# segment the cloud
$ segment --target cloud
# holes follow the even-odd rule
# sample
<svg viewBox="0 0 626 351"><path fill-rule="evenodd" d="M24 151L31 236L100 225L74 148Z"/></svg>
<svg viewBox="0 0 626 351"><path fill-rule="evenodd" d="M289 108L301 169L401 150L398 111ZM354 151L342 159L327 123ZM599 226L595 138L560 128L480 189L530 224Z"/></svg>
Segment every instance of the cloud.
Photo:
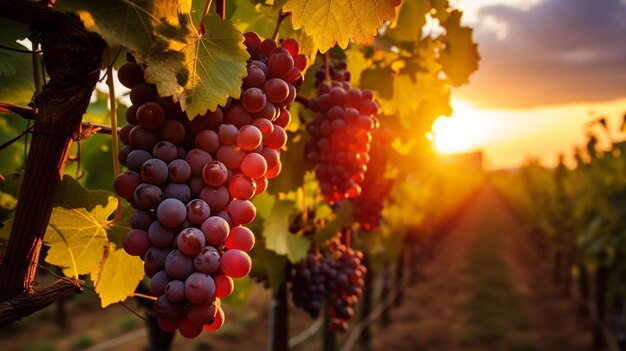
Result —
<svg viewBox="0 0 626 351"><path fill-rule="evenodd" d="M484 7L478 13L481 22L475 26L474 36L479 45L479 51L482 58L478 72L471 77L470 84L457 90L454 95L474 102L477 106L490 107L515 108L568 103L603 101L626 97L626 0L544 0L531 8L523 10L502 5ZM495 29L493 23L499 24Z"/></svg>

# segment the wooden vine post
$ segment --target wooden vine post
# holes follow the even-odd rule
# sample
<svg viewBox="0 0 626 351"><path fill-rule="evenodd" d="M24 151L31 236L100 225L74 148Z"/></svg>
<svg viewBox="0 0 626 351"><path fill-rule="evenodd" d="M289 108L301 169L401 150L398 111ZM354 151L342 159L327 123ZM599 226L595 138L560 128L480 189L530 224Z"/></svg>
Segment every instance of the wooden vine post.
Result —
<svg viewBox="0 0 626 351"><path fill-rule="evenodd" d="M0 268L0 325L5 325L37 311L70 294L80 290L80 283L68 280L61 280L38 291L32 289L43 239L51 214L56 193L61 180L72 140L80 138L82 117L86 110L100 73L103 51L106 45L102 38L96 34L87 31L77 17L56 12L42 5L21 0L5 0L0 3L0 16L31 25L34 30L40 33L42 49L45 56L45 66L50 79L35 101L35 121L32 142L26 164L23 182L21 187L5 258Z"/></svg>

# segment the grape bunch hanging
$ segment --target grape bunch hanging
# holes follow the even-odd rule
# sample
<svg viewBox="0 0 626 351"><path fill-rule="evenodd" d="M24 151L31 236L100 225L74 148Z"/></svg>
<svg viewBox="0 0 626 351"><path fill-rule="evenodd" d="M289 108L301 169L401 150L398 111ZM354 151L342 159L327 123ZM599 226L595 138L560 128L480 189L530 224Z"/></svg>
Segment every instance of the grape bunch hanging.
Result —
<svg viewBox="0 0 626 351"><path fill-rule="evenodd" d="M378 229L380 225L384 203L391 189L393 183L391 179L385 177L385 173L388 160L388 145L390 141L385 137L381 135L382 129L378 129L375 134L372 143L371 157L365 177L361 187L362 191L360 195L353 200L353 214L354 220L360 224L361 228L365 231L372 231Z"/></svg>
<svg viewBox="0 0 626 351"><path fill-rule="evenodd" d="M380 125L377 118L378 110L378 104L374 101L372 92L366 89L362 90L353 88L349 82L350 74L346 70L346 63L342 61L336 65L332 64L329 71L332 81L322 81L320 72L326 75L323 69L316 72L317 96L310 100L309 107L313 112L313 118L306 126L310 139L305 148L306 158L313 164L316 177L320 184L320 189L325 200L329 203L333 203L358 196L361 191L361 184L364 180L369 160L370 143L372 138L372 132Z"/></svg>
<svg viewBox="0 0 626 351"><path fill-rule="evenodd" d="M132 60L120 67L118 78L130 91L131 106L126 111L127 124L121 128L120 138L126 146L120 150L119 161L129 169L117 177L114 184L115 191L135 208L131 222L132 230L126 234L123 245L128 254L138 256L143 260L146 275L151 278L151 291L157 298L154 309L160 327L166 331L179 330L182 335L190 338L199 335L204 330L218 329L224 323L224 314L219 301L233 292L233 278L240 278L250 273L251 261L247 253L255 244L254 234L243 225L251 223L257 214L251 199L255 195L264 192L270 180L281 172L280 151L287 139L285 128L291 120L287 107L294 101L306 63L306 57L300 54L297 41L288 38L279 46L271 39L262 40L256 33L246 33L244 42L250 55L247 65L248 74L243 80L240 100L230 99L227 106L189 120L178 104L169 97L159 97L155 86L145 82L142 66Z"/></svg>
<svg viewBox="0 0 626 351"><path fill-rule="evenodd" d="M332 330L343 332L347 329L348 322L353 314L353 309L363 288L364 278L367 271L362 262L363 254L344 245L336 238L330 242L327 248L320 251L310 251L303 260L294 265L291 289L294 304L309 313L312 318L317 318L322 307L326 306L326 313L329 318L328 327Z"/></svg>

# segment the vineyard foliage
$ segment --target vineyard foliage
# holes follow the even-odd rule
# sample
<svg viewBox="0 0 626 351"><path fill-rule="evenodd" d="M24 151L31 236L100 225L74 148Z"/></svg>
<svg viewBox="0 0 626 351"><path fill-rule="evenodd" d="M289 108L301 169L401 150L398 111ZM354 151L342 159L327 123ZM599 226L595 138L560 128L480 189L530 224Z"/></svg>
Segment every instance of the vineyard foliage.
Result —
<svg viewBox="0 0 626 351"><path fill-rule="evenodd" d="M610 269L609 286L613 294L623 295L626 291L622 276L626 268L624 247L626 238L626 232L621 224L626 218L626 181L626 146L624 142L614 142L611 137L613 131L609 130L605 122L598 120L589 132L585 148L576 149L574 156L575 164L569 168L565 166L562 155L558 168L550 169L542 166L534 160L515 173L503 173L494 177L495 184L509 200L519 214L526 219L526 232L543 241L553 255L558 254L566 258L565 271L580 274L581 270L593 272L602 267ZM600 138L604 143L609 147L599 147Z"/></svg>
<svg viewBox="0 0 626 351"><path fill-rule="evenodd" d="M380 107L380 134L384 134L388 162L382 174L393 182L384 209L380 228L365 234L354 222L352 202L346 201L331 206L324 202L311 166L303 155L308 138L304 124L312 119L311 111L302 103L293 103L290 109L293 118L288 128L288 141L282 152L283 170L264 193L254 198L258 216L249 226L256 233L261 233L252 252L253 276L266 280L274 290L286 281L286 262L296 263L305 257L310 248L332 239L343 227L352 226L355 230L354 245L382 262L393 259L399 252L405 236L416 232L427 233L479 183L480 175L469 174L456 188L449 187L446 175L452 171L436 163L425 135L437 117L451 114L450 88L467 83L471 74L478 68L479 55L472 39L472 29L461 24L462 12L451 7L447 0L400 1L396 0L315 1L293 0L236 0L227 2L225 20L215 14L214 3L207 16L202 16L206 1L176 0L99 1L57 0L55 10L77 13L88 29L101 35L110 46L115 68L120 67L125 49L144 67L146 81L156 85L160 96L171 96L180 103L190 120L239 97L249 55L243 43L245 32L253 31L266 38L295 38L300 44L300 52L308 55L308 67L299 94L307 99L315 97L314 72L323 65L323 52L334 60L346 60L352 76L351 84L361 89L371 89ZM131 295L144 277L142 264L138 257L126 255L121 248L122 237L129 229L130 205L123 205L120 219L114 221L119 203L112 191L114 158L109 135L96 134L73 145L45 238L45 262L60 267L65 275L72 277L89 277L101 299L102 307L121 301ZM31 54L0 49L0 101L25 106L33 101L35 92ZM16 205L28 142L28 133L0 152L1 168L0 203L3 226L0 230L0 240L10 240L11 217ZM111 125L107 86L100 84L82 121L104 125ZM2 46L25 50L17 41L32 36L27 26L0 18ZM5 142L28 129L31 123L11 114L1 114L0 119L0 139ZM122 124L128 92L118 90L117 121ZM233 303L244 299L248 278L235 280L239 293L229 298ZM609 228L613 222L605 217L602 226Z"/></svg>

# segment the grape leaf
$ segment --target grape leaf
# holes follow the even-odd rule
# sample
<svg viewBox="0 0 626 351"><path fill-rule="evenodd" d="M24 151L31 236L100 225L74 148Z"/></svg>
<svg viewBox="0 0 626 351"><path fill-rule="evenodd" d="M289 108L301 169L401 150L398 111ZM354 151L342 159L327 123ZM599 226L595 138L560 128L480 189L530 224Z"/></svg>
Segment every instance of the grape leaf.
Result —
<svg viewBox="0 0 626 351"><path fill-rule="evenodd" d="M143 0L118 0L100 1L62 0L55 6L58 10L77 12L85 24L86 28L99 34L111 45L125 46L139 62L144 62L153 45L157 45L158 39L153 29L160 23L178 23L178 0L161 0L157 1ZM184 11L184 6L179 9Z"/></svg>
<svg viewBox="0 0 626 351"><path fill-rule="evenodd" d="M469 82L469 76L478 69L478 62L480 58L477 47L479 46L472 40L472 29L468 27L463 27L460 23L462 12L456 10L449 14L448 19L442 24L446 29L446 34L442 39L445 44L445 49L441 51L439 61L452 86L459 86Z"/></svg>
<svg viewBox="0 0 626 351"><path fill-rule="evenodd" d="M269 181L268 193L273 194L280 192L288 192L297 190L303 183L303 178L306 170L310 168L310 165L304 156L304 149L306 142L303 136L304 133L294 133L288 132L288 138L285 152L281 152L281 160L283 164L288 166L283 167L279 176Z"/></svg>
<svg viewBox="0 0 626 351"><path fill-rule="evenodd" d="M422 29L426 22L426 16L429 12L431 8L430 2L423 0L417 1L403 1L400 7L398 17L394 24L385 31L384 35L396 41L403 41L416 42L420 41Z"/></svg>
<svg viewBox="0 0 626 351"><path fill-rule="evenodd" d="M294 30L304 28L305 32L312 37L318 43L320 52L325 52L337 43L343 48L347 48L350 38L361 44L369 45L383 21L395 19L396 13L396 7L400 4L400 0L357 0L343 1L311 0L289 0L284 3L283 10L291 13Z"/></svg>
<svg viewBox="0 0 626 351"><path fill-rule="evenodd" d="M248 276L242 278L234 279L234 290L232 294L225 298L220 301L225 304L235 307L244 307L250 296L254 285L252 279Z"/></svg>
<svg viewBox="0 0 626 351"><path fill-rule="evenodd" d="M114 244L109 244L106 251L108 255L104 255L101 263L101 269L91 275L96 291L100 298L102 308L106 307L111 304L125 300L129 296L134 292L139 282L143 279L144 275L143 263L139 257L129 255L122 249L116 249Z"/></svg>
<svg viewBox="0 0 626 351"><path fill-rule="evenodd" d="M286 255L291 262L297 262L305 256L310 244L309 240L303 237L293 235L289 230L289 215L296 205L294 201L288 200L282 200L275 203L269 216L265 219L264 224L263 236L265 239L266 248L280 255Z"/></svg>
<svg viewBox="0 0 626 351"><path fill-rule="evenodd" d="M205 114L209 110L214 111L218 105L224 106L229 96L239 98L241 90L242 79L247 74L246 63L249 56L243 44L243 36L229 20L221 20L216 14L210 14L204 20L205 35L199 35L193 28L187 27L184 42L174 43L170 50L162 53L158 52L150 55L146 72L146 77L149 82L157 84L160 95L180 96L180 102L188 117L192 119L196 116Z"/></svg>
<svg viewBox="0 0 626 351"><path fill-rule="evenodd" d="M103 191L88 191L79 194L66 190L74 187L75 181L64 184L71 184L65 187L66 191L60 191L56 201L64 205L70 205L74 207L60 206L54 206L49 224L44 237L44 243L50 248L45 259L48 263L61 267L65 275L71 276L90 273L96 269L104 252L104 247L108 244L107 231L109 224L108 218L117 206L117 199L110 193Z"/></svg>
<svg viewBox="0 0 626 351"><path fill-rule="evenodd" d="M28 25L3 18L0 18L0 28L4 29L0 32L0 44L8 48L23 50L29 50L15 41L26 38L30 33ZM31 57L22 53L6 50L0 50L0 77L4 77L16 75L23 73L18 70L21 68L19 61L23 60L30 61Z"/></svg>

